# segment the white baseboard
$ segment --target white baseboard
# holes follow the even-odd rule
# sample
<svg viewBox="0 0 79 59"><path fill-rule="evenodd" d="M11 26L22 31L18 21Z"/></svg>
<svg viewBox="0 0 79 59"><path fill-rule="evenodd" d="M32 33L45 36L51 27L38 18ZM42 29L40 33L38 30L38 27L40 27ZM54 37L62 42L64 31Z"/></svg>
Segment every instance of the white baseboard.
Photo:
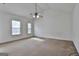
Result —
<svg viewBox="0 0 79 59"><path fill-rule="evenodd" d="M40 36L34 36L36 37L47 38L54 39L61 40L72 41L71 39L67 38L56 37L52 37Z"/></svg>
<svg viewBox="0 0 79 59"><path fill-rule="evenodd" d="M26 39L32 38L34 36L30 36L28 37L22 38L14 40L4 42L0 43L0 45L13 42L21 40Z"/></svg>

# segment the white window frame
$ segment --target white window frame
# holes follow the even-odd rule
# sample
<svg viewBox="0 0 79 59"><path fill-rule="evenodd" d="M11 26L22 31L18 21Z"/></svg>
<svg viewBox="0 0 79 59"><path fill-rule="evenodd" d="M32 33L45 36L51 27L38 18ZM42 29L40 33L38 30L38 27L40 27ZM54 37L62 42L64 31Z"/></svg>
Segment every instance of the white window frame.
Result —
<svg viewBox="0 0 79 59"><path fill-rule="evenodd" d="M29 21L27 24L28 30L28 34L31 34L32 32L32 25Z"/></svg>
<svg viewBox="0 0 79 59"><path fill-rule="evenodd" d="M12 20L12 21L11 25L12 23L11 28L12 28L11 31L11 35L20 35L21 33L21 21L17 20ZM18 33L13 33L13 27L14 27L17 29L19 26L19 30ZM13 22L16 22L15 24L16 25L17 22L18 25L16 26L13 25ZM15 31L16 31L16 30L15 29Z"/></svg>

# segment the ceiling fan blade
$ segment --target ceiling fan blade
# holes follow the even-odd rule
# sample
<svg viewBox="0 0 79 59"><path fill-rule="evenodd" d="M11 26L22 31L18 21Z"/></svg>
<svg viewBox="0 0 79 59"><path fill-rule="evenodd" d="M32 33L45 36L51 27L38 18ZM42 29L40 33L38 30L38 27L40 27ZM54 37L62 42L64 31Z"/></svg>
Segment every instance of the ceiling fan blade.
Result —
<svg viewBox="0 0 79 59"><path fill-rule="evenodd" d="M43 16L42 15L38 16L42 18Z"/></svg>

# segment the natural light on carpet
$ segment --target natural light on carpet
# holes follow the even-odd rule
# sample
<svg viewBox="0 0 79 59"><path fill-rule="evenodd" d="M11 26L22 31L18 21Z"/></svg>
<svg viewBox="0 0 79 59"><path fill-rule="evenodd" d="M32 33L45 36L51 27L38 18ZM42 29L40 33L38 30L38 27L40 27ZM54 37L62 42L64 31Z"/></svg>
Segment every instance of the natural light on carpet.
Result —
<svg viewBox="0 0 79 59"><path fill-rule="evenodd" d="M33 40L41 41L45 41L45 40L38 38L30 38Z"/></svg>

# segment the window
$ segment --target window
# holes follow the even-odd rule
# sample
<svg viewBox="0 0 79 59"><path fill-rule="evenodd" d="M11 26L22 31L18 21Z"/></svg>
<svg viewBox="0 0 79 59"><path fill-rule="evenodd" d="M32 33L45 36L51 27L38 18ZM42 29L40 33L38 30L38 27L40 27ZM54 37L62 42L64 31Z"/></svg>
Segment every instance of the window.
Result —
<svg viewBox="0 0 79 59"><path fill-rule="evenodd" d="M31 32L31 23L28 23L28 34L32 33Z"/></svg>
<svg viewBox="0 0 79 59"><path fill-rule="evenodd" d="M12 35L17 35L21 34L20 29L21 29L21 25L20 21L14 20L12 20Z"/></svg>

